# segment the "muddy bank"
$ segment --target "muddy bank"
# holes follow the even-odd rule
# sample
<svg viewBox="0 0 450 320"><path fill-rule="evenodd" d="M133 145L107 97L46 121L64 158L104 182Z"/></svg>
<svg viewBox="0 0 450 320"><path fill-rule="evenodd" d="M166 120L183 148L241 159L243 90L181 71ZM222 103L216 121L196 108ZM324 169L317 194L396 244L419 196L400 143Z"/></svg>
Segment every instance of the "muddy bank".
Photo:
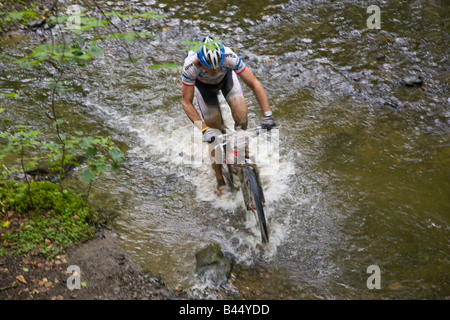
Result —
<svg viewBox="0 0 450 320"><path fill-rule="evenodd" d="M0 258L0 300L142 300L186 299L187 295L183 291L167 287L162 279L155 277L150 272L141 270L117 245L114 232L104 228L98 231L96 238L77 247L73 247L64 254L57 256L50 260L43 259L38 256L25 255L11 256ZM72 275L67 272L69 266L78 266L80 271L80 288L69 289L67 285L67 279Z"/></svg>

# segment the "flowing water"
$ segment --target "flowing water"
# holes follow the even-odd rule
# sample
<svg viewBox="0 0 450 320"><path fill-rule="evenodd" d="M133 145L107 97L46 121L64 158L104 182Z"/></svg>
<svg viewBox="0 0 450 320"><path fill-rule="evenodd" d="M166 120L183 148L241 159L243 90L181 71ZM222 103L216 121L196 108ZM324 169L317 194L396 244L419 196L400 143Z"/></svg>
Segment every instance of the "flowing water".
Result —
<svg viewBox="0 0 450 320"><path fill-rule="evenodd" d="M105 55L84 68L70 68L64 78L73 89L58 106L62 117L88 133L110 135L127 154L120 174L105 175L95 183L92 200L96 205L117 214L114 227L121 245L142 267L163 278L168 285L185 289L194 298L313 299L442 299L450 297L450 109L448 52L450 7L446 1L297 1L207 1L201 2L137 0L100 2L112 10L140 12L155 10L166 18L134 25L136 29L154 33L157 38L127 44L127 50L119 44L101 44ZM211 34L236 51L260 80L267 91L279 128L279 148L261 165L271 243L261 246L255 219L242 208L242 197L219 199L214 194L214 178L206 157L207 149L195 143L196 132L181 108L180 69L149 69L148 65L166 63L181 65L188 49L181 41L199 40L206 34ZM0 84L21 94L6 111L11 118L36 126L48 122L44 111L48 98L45 87L51 77L43 70L30 70L3 63ZM195 275L195 252L214 241L235 260L230 281L221 289L213 288ZM26 36L1 39L1 53L18 56L38 43L39 37ZM261 113L252 92L244 86L248 105L250 126L258 125ZM366 21L371 14L365 11L372 3L380 6L381 29L368 29ZM380 268L381 289L368 289L366 282L370 275L366 269L373 264ZM421 87L407 87L403 80L410 75L420 75L424 79ZM125 62L129 55L144 57L134 64ZM224 103L225 121L232 127L231 117ZM188 156L200 153L205 158L198 163Z"/></svg>

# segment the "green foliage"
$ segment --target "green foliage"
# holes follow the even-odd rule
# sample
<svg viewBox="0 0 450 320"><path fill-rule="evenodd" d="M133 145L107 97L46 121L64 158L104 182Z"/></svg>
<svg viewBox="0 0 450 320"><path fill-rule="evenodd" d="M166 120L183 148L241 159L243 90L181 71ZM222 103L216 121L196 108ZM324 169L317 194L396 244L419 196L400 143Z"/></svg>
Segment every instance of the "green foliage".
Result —
<svg viewBox="0 0 450 320"><path fill-rule="evenodd" d="M43 212L48 212L54 216L59 217L72 217L77 214L82 222L92 222L93 216L85 202L79 197L75 195L70 191L66 189L62 190L55 184L50 182L37 182L35 181L30 183L34 207L32 207L25 201L27 185L23 183L19 183L12 180L7 180L4 182L0 183L0 199L2 202L1 213L11 210L17 214L38 215Z"/></svg>
<svg viewBox="0 0 450 320"><path fill-rule="evenodd" d="M94 234L94 223L98 220L96 212L92 211L81 197L76 195L68 189L63 189L55 183L47 182L34 182L20 183L10 180L1 180L0 185L0 240L3 246L10 248L13 253L37 252L48 257L60 252L66 248L91 238ZM0 145L0 159L4 159L9 154L17 155L21 166L5 165L0 166L3 175L7 175L17 171L22 171L34 169L39 161L46 159L55 172L62 175L65 170L64 166L72 164L81 166L75 155L82 155L87 158L86 163L86 168L81 174L81 179L91 183L100 174L110 169L114 171L118 170L124 155L113 143L110 138L84 136L83 132L77 131L73 137L66 138L63 134L58 134L54 141L40 141L42 133L23 125L8 126L8 122L5 118L2 122L4 130L0 133L0 142L7 142ZM63 121L59 118L52 124L58 128L62 125ZM8 251L1 249L0 256L5 255ZM25 151L35 155L25 157ZM59 84L55 82L53 90L58 88ZM0 107L0 114L6 110ZM12 218L13 224L9 223Z"/></svg>
<svg viewBox="0 0 450 320"><path fill-rule="evenodd" d="M80 170L80 178L89 185L88 194L94 180L105 171L117 171L124 158L123 152L107 137L88 135L81 131L69 132L64 131L65 119L60 119L56 108L58 99L64 99L66 92L72 89L66 86L64 79L65 65L82 66L103 55L101 41L118 40L128 42L155 37L147 32L122 32L115 24L113 32L106 26L112 26L111 17L117 17L127 26L133 28L137 19L154 19L163 17L152 11L136 14L125 14L114 11L102 14L100 19L95 11L90 17L88 11L84 11L78 16L48 16L53 12L46 12L47 25L61 31L54 36L42 39L41 43L26 51L22 57L13 57L0 52L0 63L16 63L24 68L41 67L43 71L56 68L59 73L50 75L53 79L48 87L48 109L46 113L50 120L48 128L35 128L21 124L12 124L12 121L3 116L5 109L0 107L0 177L0 228L0 241L5 248L11 248L15 253L28 252L39 252L45 255L50 255L71 245L90 238L94 231L92 223L96 221L97 216L80 197L63 188L62 181L69 167L77 166ZM35 6L25 7L21 10L0 13L0 33L4 30L7 24L16 25L43 19L43 13ZM56 177L53 182L33 182L28 174L33 170L41 169L43 162L50 176ZM4 102L8 99L21 98L19 94L10 90L0 89L0 97ZM7 180L15 173L21 173L27 182L20 183ZM165 63L150 68L179 69L177 65ZM0 249L0 256L5 254L6 250ZM48 132L50 128L53 134L45 134L41 131Z"/></svg>
<svg viewBox="0 0 450 320"><path fill-rule="evenodd" d="M0 11L0 32L10 29L12 27L16 27L21 25L26 26L30 22L38 20L46 13L35 4L33 3L27 3L19 1L4 0L0 2L0 8L7 8L10 10L8 12Z"/></svg>
<svg viewBox="0 0 450 320"><path fill-rule="evenodd" d="M106 38L109 40L114 39L119 39L121 38L128 42L134 41L135 39L144 38L148 37L153 39L156 37L148 33L143 32L137 33L138 32L122 33L117 32L112 34Z"/></svg>
<svg viewBox="0 0 450 320"><path fill-rule="evenodd" d="M13 253L38 252L47 256L63 250L73 245L94 237L94 224L98 218L96 213L90 209L80 197L68 190L61 191L55 184L48 182L32 182L31 186L34 208L28 207L24 200L26 185L12 181L0 183L0 203L2 203L2 213L13 211L16 216L8 218L13 220L12 224L3 222L0 232L3 247L10 247Z"/></svg>
<svg viewBox="0 0 450 320"><path fill-rule="evenodd" d="M0 98L3 97L13 98L17 98L21 96L17 93L13 92L9 90L5 90L2 92L0 92ZM5 110L3 109L0 113ZM1 107L0 109L2 109Z"/></svg>
<svg viewBox="0 0 450 320"><path fill-rule="evenodd" d="M2 122L5 130L0 133L0 138L7 141L0 149L0 160L11 154L15 155L19 163L15 165L11 164L7 167L4 165L0 166L0 172L4 177L18 171L29 171L35 169L39 163L46 162L48 163L47 169L52 173L57 176L58 183L63 179L68 167L74 165L81 168L81 159L83 159L85 165L80 176L84 182L93 182L100 174L109 170L116 171L119 169L124 156L123 152L117 147L109 137L95 136L85 136L82 131L76 131L73 136L67 137L59 132L53 140L41 141L42 132L36 130L32 130L26 126L18 125L8 128L9 121L3 118ZM52 123L55 128L60 128L63 122L62 119L58 119ZM61 85L58 83L54 83L54 90ZM0 107L0 114L5 110Z"/></svg>
<svg viewBox="0 0 450 320"><path fill-rule="evenodd" d="M22 11L20 11L0 12L0 17L2 18L3 22L8 23L19 21L25 23L35 20L39 18L39 12L37 12L37 8L35 8L32 6L27 8L26 8Z"/></svg>
<svg viewBox="0 0 450 320"><path fill-rule="evenodd" d="M58 44L46 43L39 45L32 49L31 54L20 59L15 60L14 63L16 63L23 67L33 67L49 60L54 60L62 64L75 63L82 64L96 56L103 56L103 50L98 47L96 41L89 43L89 49L83 49L79 42L80 38L77 38L70 44L62 43ZM84 38L82 38L84 42Z"/></svg>
<svg viewBox="0 0 450 320"><path fill-rule="evenodd" d="M118 170L123 159L124 154L119 148L115 146L111 139L99 136L95 137L73 137L72 140L68 140L67 146L71 149L76 149L80 148L83 153L87 158L87 168L80 174L84 182L93 181L100 174L109 170L116 172ZM70 161L70 156L66 161Z"/></svg>
<svg viewBox="0 0 450 320"><path fill-rule="evenodd" d="M105 16L108 17L114 16L118 17L122 19L127 19L146 18L154 19L157 18L163 18L164 16L157 14L153 11L143 13L139 14L123 14L119 12L115 11L113 11L105 13Z"/></svg>
<svg viewBox="0 0 450 320"><path fill-rule="evenodd" d="M165 68L170 69L177 69L181 68L180 66L173 64L168 63L164 63L162 64L151 65L147 68L158 70L156 69L161 69Z"/></svg>
<svg viewBox="0 0 450 320"><path fill-rule="evenodd" d="M37 140L38 136L42 134L39 130L32 130L22 125L14 125L12 132L4 131L0 132L0 139L3 139L7 141L0 149L0 160L3 160L8 154L12 153L16 154L21 161L22 170L32 170L36 165L38 158L34 157L25 158L25 152L33 150L40 144ZM3 175L10 174L21 170L16 167L11 167L7 168L3 163L0 167L0 174ZM6 129L9 124L9 119L1 119L1 122ZM0 107L0 114L5 110Z"/></svg>
<svg viewBox="0 0 450 320"><path fill-rule="evenodd" d="M198 52L201 47L204 43L203 42L191 41L181 41L181 45L182 44L189 46L188 50L191 50L195 52Z"/></svg>
<svg viewBox="0 0 450 320"><path fill-rule="evenodd" d="M205 44L204 42L192 41L182 41L179 43L189 46L188 50L191 50L195 52L198 52L203 45L205 45L207 49L212 50L216 49L216 45L222 46L220 43L220 40L216 39L211 39L213 40Z"/></svg>
<svg viewBox="0 0 450 320"><path fill-rule="evenodd" d="M109 17L118 17L129 24L130 28L135 19L150 19L163 18L162 15L157 14L153 11L136 14L123 14L116 11L112 11L103 14L101 18L87 16L85 11L79 15L71 16L64 15L52 16L47 19L49 25L56 25L69 31L69 36L64 36L62 41L56 42L52 39L52 43L44 43L32 48L31 53L19 59L15 59L13 62L23 67L28 68L37 66L52 60L63 64L74 63L82 65L95 57L99 57L103 55L103 50L98 47L98 39L107 40L117 40L122 39L127 42L138 40L136 39L155 38L155 36L147 32L113 32L105 35L95 34L88 38L82 35L95 29L102 28L111 24ZM40 16L32 10L22 11L0 12L0 16L4 19L3 23L8 23L14 21L22 21L26 16L29 20L38 19ZM0 59L11 59L13 58L0 53Z"/></svg>

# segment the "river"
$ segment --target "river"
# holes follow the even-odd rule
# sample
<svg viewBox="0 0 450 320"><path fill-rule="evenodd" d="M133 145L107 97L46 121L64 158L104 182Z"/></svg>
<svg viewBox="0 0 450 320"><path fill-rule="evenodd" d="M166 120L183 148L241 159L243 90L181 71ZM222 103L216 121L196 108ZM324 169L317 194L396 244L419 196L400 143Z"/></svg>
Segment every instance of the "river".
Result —
<svg viewBox="0 0 450 320"><path fill-rule="evenodd" d="M95 205L115 214L114 227L120 244L142 267L163 278L168 285L186 290L193 298L232 299L448 299L450 295L450 125L449 64L448 59L450 6L445 0L381 1L226 1L216 0L200 2L139 0L98 2L112 10L140 12L154 10L165 18L138 23L134 28L155 34L156 38L127 43L126 49L117 43L100 43L105 53L83 68L69 68L65 80L74 88L58 103L59 111L72 127L88 133L110 135L127 154L122 169L118 174L105 175L95 182L91 197ZM278 124L279 148L261 166L270 238L270 243L262 247L254 219L242 208L242 198L218 200L213 191L214 178L208 161L194 162L185 157L200 150L193 145L195 130L181 107L181 67L188 48L182 41L200 41L205 34L211 34L236 51L265 87ZM35 126L45 123L46 83L50 78L43 69L21 69L16 65L3 63L0 84L20 94L8 110L9 116ZM195 273L195 252L214 241L235 260L229 283L219 290L200 280ZM40 42L38 35L0 39L1 52L17 57ZM249 112L249 126L260 124L261 113L253 93L244 86ZM379 5L381 24L379 29L369 29L367 7ZM368 289L368 266L379 266L381 289ZM407 86L409 76L421 76L422 85ZM150 69L149 64L174 64L180 68ZM126 62L128 55L144 57L133 64ZM232 126L227 108L223 105L226 122Z"/></svg>

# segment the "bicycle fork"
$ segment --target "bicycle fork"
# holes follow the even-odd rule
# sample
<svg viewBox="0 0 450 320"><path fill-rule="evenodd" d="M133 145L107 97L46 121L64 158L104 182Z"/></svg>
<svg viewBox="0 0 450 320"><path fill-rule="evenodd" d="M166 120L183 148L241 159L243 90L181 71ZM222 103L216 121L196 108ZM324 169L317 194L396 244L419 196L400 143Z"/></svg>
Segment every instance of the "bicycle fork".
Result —
<svg viewBox="0 0 450 320"><path fill-rule="evenodd" d="M260 178L259 170L255 163L249 162L249 148L247 144L245 147L245 164L238 164L238 148L233 148L231 152L230 158L227 153L226 144L223 148L224 150L224 154L227 155L225 163L231 159L232 159L233 163L230 167L232 168L231 172L239 177L239 179L241 182L241 187L243 190L244 202L247 210L254 210L254 208L250 208L248 196L248 192L246 184L244 181L244 174L243 174L245 166L249 166L253 168L258 185L259 192L261 201L264 206L265 204L265 199ZM227 165L226 163L222 165Z"/></svg>

